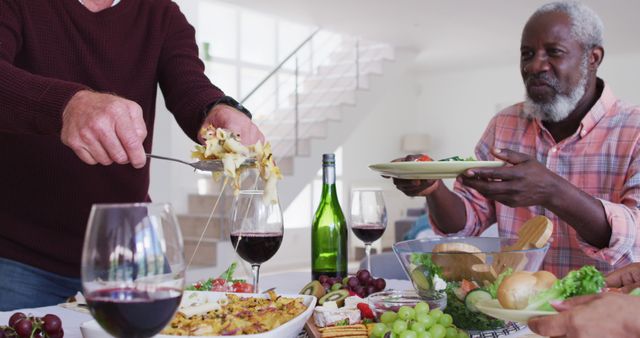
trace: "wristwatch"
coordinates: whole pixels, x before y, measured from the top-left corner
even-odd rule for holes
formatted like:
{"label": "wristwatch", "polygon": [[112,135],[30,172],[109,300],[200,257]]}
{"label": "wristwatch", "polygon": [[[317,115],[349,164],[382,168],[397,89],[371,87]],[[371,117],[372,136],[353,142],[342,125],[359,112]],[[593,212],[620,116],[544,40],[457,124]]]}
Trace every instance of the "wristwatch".
{"label": "wristwatch", "polygon": [[235,99],[229,96],[222,96],[212,103],[208,105],[205,111],[205,116],[208,115],[209,111],[215,106],[219,104],[224,104],[239,110],[240,111],[244,114],[251,119],[252,115],[250,111]]}

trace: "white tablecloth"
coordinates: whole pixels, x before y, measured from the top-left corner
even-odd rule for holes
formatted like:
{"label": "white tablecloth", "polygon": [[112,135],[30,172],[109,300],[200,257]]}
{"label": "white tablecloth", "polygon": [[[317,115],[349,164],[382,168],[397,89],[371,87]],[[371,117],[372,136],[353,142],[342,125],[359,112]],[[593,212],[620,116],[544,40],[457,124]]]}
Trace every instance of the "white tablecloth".
{"label": "white tablecloth", "polygon": [[[67,309],[57,306],[43,307],[17,310],[28,314],[32,314],[36,316],[43,316],[48,313],[55,314],[61,318],[65,334],[65,338],[82,338],[80,330],[80,324],[93,319],[90,315]],[[260,285],[260,289],[265,290],[274,286],[277,292],[283,294],[297,294],[300,290],[310,279],[310,272],[288,272],[282,273],[261,275]],[[392,289],[403,290],[412,289],[411,283],[406,280],[387,280],[387,288]],[[0,312],[0,324],[6,325],[10,316],[17,311],[10,311],[6,312]],[[508,337],[518,337],[522,338],[531,333],[528,328]]]}

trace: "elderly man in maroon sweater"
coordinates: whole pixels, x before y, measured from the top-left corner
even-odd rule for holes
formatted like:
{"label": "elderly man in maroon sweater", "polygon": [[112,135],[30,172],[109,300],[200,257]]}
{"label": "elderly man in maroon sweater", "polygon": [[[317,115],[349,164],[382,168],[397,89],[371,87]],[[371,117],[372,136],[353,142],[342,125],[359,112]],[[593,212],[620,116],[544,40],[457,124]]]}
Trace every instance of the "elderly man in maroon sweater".
{"label": "elderly man in maroon sweater", "polygon": [[194,30],[174,2],[168,0],[0,0],[0,155],[3,159],[0,169],[0,310],[54,304],[79,291],[80,256],[88,215],[92,204],[148,201],[149,169],[144,152],[151,152],[157,85],[161,88],[167,106],[185,133],[196,142],[199,128],[209,123],[238,132],[248,145],[264,138],[259,130],[204,74],[204,66],[198,57]]}

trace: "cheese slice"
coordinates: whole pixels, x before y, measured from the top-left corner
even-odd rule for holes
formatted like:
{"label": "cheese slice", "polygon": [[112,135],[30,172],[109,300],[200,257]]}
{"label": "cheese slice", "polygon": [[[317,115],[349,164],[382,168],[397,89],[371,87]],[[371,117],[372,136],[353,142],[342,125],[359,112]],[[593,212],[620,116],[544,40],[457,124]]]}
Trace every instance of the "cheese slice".
{"label": "cheese slice", "polygon": [[185,316],[185,317],[189,318],[195,315],[204,314],[208,313],[206,312],[217,310],[221,308],[221,307],[218,303],[210,302],[211,303],[206,303],[194,306],[179,309],[178,312]]}
{"label": "cheese slice", "polygon": [[316,326],[320,328],[333,325],[346,319],[350,325],[352,324],[361,323],[361,318],[360,311],[356,309],[343,308],[335,309],[328,309],[322,306],[319,306],[314,309],[314,315],[313,315]]}

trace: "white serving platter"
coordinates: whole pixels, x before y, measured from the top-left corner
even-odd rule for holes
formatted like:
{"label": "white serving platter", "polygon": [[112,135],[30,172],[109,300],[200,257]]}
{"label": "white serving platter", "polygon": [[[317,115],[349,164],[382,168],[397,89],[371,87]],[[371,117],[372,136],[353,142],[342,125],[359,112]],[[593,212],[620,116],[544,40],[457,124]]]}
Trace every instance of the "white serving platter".
{"label": "white serving platter", "polygon": [[[273,338],[296,337],[303,329],[305,323],[312,314],[317,301],[316,297],[307,295],[296,295],[284,294],[279,296],[290,298],[303,298],[303,303],[307,306],[306,310],[294,318],[280,326],[272,330],[259,334],[243,335],[240,337],[253,338]],[[102,329],[100,325],[94,320],[90,320],[81,324],[80,328],[83,338],[114,338]],[[192,300],[196,297],[201,301],[215,302],[222,298],[226,298],[226,294],[234,294],[229,292],[185,291],[183,297],[183,305],[188,298]],[[241,297],[252,297],[269,298],[266,294],[235,293]],[[153,337],[156,338],[176,338],[177,336],[160,334]],[[196,336],[202,338],[221,337],[219,336]],[[195,336],[180,336],[183,337],[197,337]]]}

